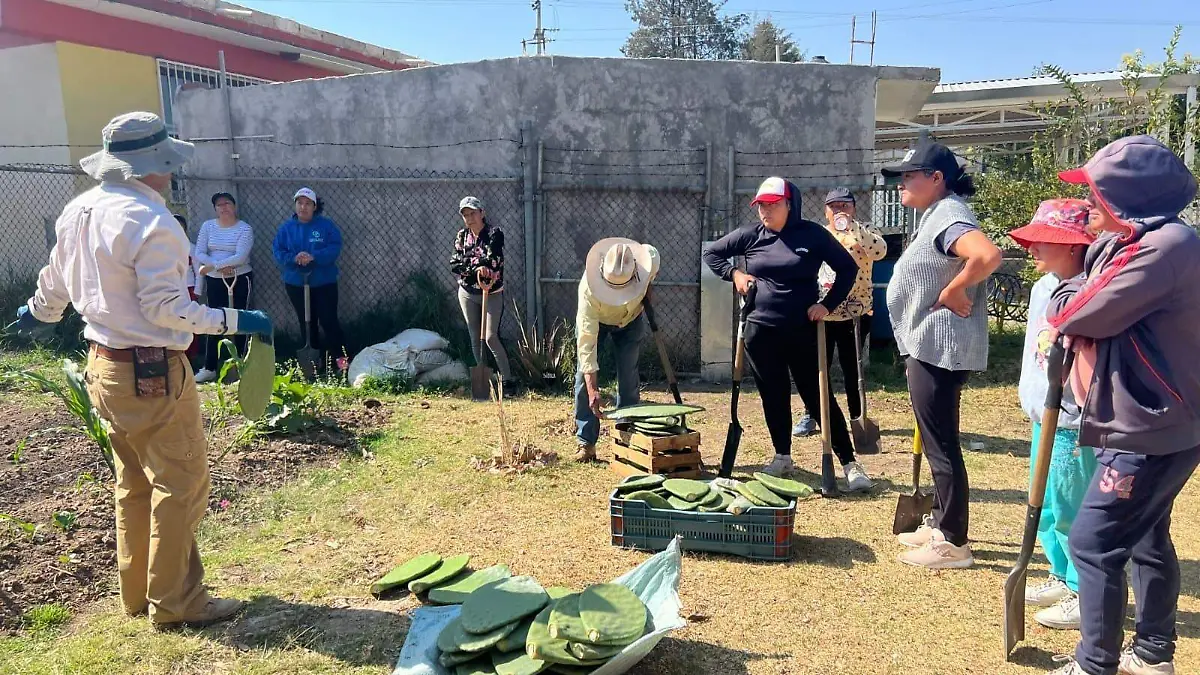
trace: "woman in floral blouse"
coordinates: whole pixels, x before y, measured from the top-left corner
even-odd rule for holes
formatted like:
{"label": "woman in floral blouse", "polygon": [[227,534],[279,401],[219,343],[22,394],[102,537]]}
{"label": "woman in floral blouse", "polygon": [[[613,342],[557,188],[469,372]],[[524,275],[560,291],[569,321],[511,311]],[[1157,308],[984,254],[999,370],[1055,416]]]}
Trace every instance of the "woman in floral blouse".
{"label": "woman in floral blouse", "polygon": [[503,293],[504,237],[501,229],[487,222],[481,201],[474,196],[466,196],[460,203],[460,212],[465,226],[457,233],[451,262],[451,271],[459,277],[458,300],[468,328],[476,363],[485,363],[479,339],[482,319],[482,293],[485,286],[490,296],[487,306],[486,342],[495,359],[502,380],[508,387],[511,373],[507,355],[498,335],[504,307]]}

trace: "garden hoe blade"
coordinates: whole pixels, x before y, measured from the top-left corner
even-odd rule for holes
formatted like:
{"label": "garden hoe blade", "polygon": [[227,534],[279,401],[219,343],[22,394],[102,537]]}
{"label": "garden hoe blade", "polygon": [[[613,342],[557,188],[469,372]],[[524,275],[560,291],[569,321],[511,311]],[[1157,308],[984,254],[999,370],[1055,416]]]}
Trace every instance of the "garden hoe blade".
{"label": "garden hoe blade", "polygon": [[819,373],[821,431],[822,442],[821,491],[822,497],[833,498],[840,496],[840,491],[835,478],[831,440],[829,428],[830,404],[829,370],[827,361],[826,332],[825,321],[817,321],[817,329]]}
{"label": "garden hoe blade", "polygon": [[867,399],[865,385],[864,369],[862,359],[861,339],[859,321],[861,317],[855,316],[850,318],[853,323],[861,417],[850,421],[856,453],[866,455],[880,454],[880,433],[878,425],[867,415]]}
{"label": "garden hoe blade", "polygon": [[653,307],[648,292],[643,301],[644,308],[647,320],[650,326],[664,372],[675,403],[683,404],[675,372],[671,364],[664,341],[661,336]]}
{"label": "garden hoe blade", "polygon": [[934,499],[932,494],[923,494],[920,489],[920,477],[923,449],[919,428],[914,428],[913,441],[913,458],[912,462],[913,490],[911,495],[901,494],[898,498],[893,527],[893,534],[897,535],[907,532],[912,532],[918,529],[922,523],[925,515],[931,513]]}
{"label": "garden hoe blade", "polygon": [[743,300],[738,325],[737,341],[734,358],[733,379],[731,398],[731,420],[727,433],[726,441],[718,476],[720,478],[730,478],[735,462],[743,430],[738,419],[737,412],[741,381],[744,373],[745,353],[745,328],[747,318],[752,308],[757,286],[751,283]]}
{"label": "garden hoe blade", "polygon": [[310,381],[315,379],[319,357],[318,351],[311,344],[312,323],[311,312],[311,298],[308,273],[304,277],[304,316],[305,324],[302,328],[305,340],[304,346],[297,353],[297,359],[303,374]]}
{"label": "garden hoe blade", "polygon": [[1005,581],[1004,592],[1004,605],[1005,617],[1004,628],[1005,656],[1007,661],[1017,643],[1025,638],[1025,592],[1028,567],[1033,554],[1043,503],[1063,393],[1064,381],[1073,361],[1073,351],[1065,351],[1061,340],[1054,343],[1047,360],[1047,375],[1049,386],[1042,414],[1041,431],[1038,440],[1038,453],[1029,493],[1025,525],[1019,556]]}
{"label": "garden hoe blade", "polygon": [[490,401],[492,370],[486,364],[487,357],[485,339],[487,327],[487,304],[489,292],[489,286],[483,286],[481,323],[479,339],[479,358],[477,364],[470,370],[472,400],[477,401]]}

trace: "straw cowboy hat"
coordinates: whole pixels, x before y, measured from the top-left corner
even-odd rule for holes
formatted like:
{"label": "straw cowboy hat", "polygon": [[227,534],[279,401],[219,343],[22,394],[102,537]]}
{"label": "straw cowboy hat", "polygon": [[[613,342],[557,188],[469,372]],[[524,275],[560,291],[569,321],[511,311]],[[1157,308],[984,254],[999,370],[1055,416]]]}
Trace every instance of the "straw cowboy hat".
{"label": "straw cowboy hat", "polygon": [[657,274],[659,267],[659,254],[652,245],[638,243],[628,238],[613,237],[603,239],[594,244],[587,255],[584,277],[588,288],[597,301],[605,305],[619,306],[641,298],[650,282]]}
{"label": "straw cowboy hat", "polygon": [[79,164],[89,176],[101,181],[117,181],[157,174],[169,174],[179,170],[194,154],[194,145],[170,137],[162,120],[158,115],[148,112],[130,112],[114,118],[102,131],[103,149],[82,159]]}

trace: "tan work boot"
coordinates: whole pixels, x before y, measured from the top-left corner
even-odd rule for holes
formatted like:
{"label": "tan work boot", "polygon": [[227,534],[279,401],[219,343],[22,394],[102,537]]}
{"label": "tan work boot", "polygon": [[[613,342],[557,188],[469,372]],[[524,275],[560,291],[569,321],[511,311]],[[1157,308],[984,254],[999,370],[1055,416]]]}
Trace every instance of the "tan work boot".
{"label": "tan work boot", "polygon": [[957,546],[946,540],[940,530],[935,529],[931,534],[930,539],[923,547],[907,551],[899,556],[900,561],[907,564],[934,570],[947,569],[959,569],[972,567],[974,563],[972,552],[967,545]]}
{"label": "tan work boot", "polygon": [[577,450],[574,456],[574,460],[577,462],[587,462],[596,460],[596,449],[594,444],[582,444],[582,443],[577,446]]}
{"label": "tan work boot", "polygon": [[196,617],[177,622],[161,623],[155,623],[154,628],[159,631],[167,631],[176,630],[183,627],[198,628],[221,622],[231,618],[243,609],[245,603],[241,600],[228,598],[210,598],[201,614]]}
{"label": "tan work boot", "polygon": [[912,548],[919,548],[926,545],[929,541],[933,532],[936,528],[936,523],[931,515],[926,515],[921,526],[916,531],[908,533],[902,533],[897,536],[898,541],[905,546]]}

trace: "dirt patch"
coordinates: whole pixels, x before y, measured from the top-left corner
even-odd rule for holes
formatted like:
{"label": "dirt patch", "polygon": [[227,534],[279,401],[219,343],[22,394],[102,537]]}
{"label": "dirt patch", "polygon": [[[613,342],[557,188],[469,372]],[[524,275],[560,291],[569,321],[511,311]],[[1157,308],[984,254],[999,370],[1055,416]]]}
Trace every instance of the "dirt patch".
{"label": "dirt patch", "polygon": [[[74,428],[74,419],[59,407],[27,408],[12,402],[0,403],[0,634],[20,629],[25,611],[39,604],[58,603],[74,609],[115,591],[115,539],[111,476],[96,447]],[[225,509],[244,492],[279,486],[310,466],[334,466],[349,453],[362,457],[361,435],[388,422],[392,407],[370,400],[328,413],[319,426],[292,437],[260,440],[244,450],[227,453],[220,463],[212,466],[211,509]],[[209,443],[213,460],[226,445]]]}

